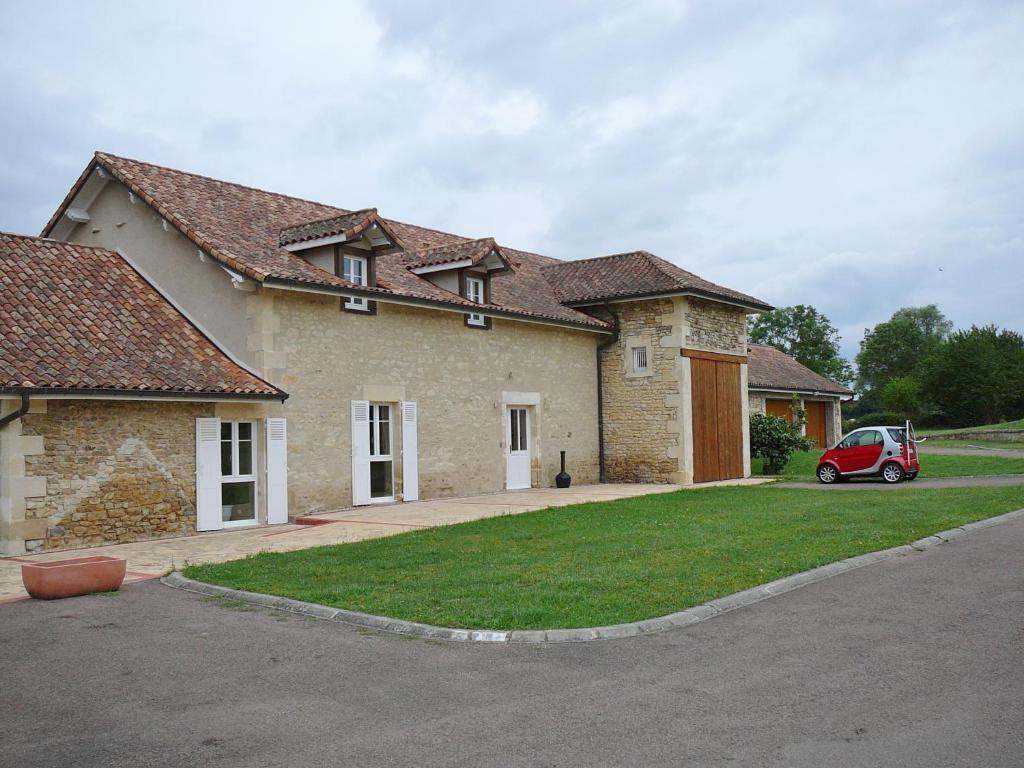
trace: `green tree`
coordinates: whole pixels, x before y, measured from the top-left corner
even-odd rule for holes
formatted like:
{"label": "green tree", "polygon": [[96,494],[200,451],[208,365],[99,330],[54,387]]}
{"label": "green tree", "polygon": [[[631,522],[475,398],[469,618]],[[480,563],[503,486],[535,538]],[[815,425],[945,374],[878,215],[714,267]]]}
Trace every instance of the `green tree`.
{"label": "green tree", "polygon": [[857,370],[857,387],[866,407],[872,408],[880,405],[884,388],[890,379],[907,376],[920,377],[923,360],[947,338],[952,330],[952,324],[934,304],[923,307],[903,308],[894,313],[890,319],[865,332],[856,358]]}
{"label": "green tree", "polygon": [[781,308],[759,315],[753,322],[750,332],[750,340],[754,343],[774,346],[821,375],[841,384],[849,384],[853,377],[850,364],[841,356],[839,348],[840,336],[827,317],[809,305],[800,304]]}
{"label": "green tree", "polygon": [[1018,333],[991,326],[983,327],[972,326],[969,330],[956,332],[944,343],[932,350],[922,367],[923,371],[922,381],[926,397],[938,407],[942,420],[950,426],[976,426],[1024,417],[1024,338]]}
{"label": "green tree", "polygon": [[916,418],[921,412],[921,400],[922,388],[920,383],[914,376],[902,376],[890,379],[884,386],[881,399],[883,408],[888,412],[901,415],[907,419]]}

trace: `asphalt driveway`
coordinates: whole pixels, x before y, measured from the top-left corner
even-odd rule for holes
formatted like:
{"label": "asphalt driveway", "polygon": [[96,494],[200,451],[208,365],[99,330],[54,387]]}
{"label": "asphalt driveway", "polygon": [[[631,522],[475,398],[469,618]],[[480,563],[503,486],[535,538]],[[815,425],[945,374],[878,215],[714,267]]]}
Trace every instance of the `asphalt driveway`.
{"label": "asphalt driveway", "polygon": [[729,765],[778,766],[1020,766],[1024,742],[1024,519],[971,534],[931,550],[869,566],[682,630],[628,640],[539,646],[449,644],[381,635],[204,598],[146,581],[126,587],[121,594],[49,603],[19,602],[0,607],[0,764],[15,766],[89,765],[122,766],[226,765],[231,766],[480,766]]}

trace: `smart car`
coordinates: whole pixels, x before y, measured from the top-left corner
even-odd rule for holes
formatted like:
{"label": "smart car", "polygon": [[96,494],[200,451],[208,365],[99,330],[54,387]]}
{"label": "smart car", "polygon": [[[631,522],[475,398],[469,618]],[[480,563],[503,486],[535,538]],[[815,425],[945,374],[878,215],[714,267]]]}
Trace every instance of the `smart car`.
{"label": "smart car", "polygon": [[877,476],[887,483],[892,484],[915,479],[921,470],[912,425],[904,426],[871,426],[857,429],[844,436],[835,446],[824,453],[817,466],[817,477],[822,484],[830,484],[853,477]]}

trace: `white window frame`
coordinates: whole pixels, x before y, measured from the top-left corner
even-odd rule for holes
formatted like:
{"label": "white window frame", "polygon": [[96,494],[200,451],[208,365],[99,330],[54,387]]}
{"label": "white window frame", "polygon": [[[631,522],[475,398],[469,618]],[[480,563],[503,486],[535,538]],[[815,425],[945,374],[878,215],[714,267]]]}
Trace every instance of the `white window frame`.
{"label": "white window frame", "polygon": [[[653,376],[653,349],[650,343],[638,339],[636,340],[627,340],[623,364],[625,378],[644,378]],[[637,368],[638,354],[643,354],[647,366],[643,368]]]}
{"label": "white window frame", "polygon": [[[342,277],[350,282],[367,287],[369,278],[368,272],[369,264],[368,257],[359,255],[342,254]],[[369,311],[368,299],[362,297],[349,297],[346,301],[344,308],[361,311]],[[351,279],[355,271],[348,269],[350,265],[360,264],[359,280]]]}
{"label": "white window frame", "polygon": [[631,348],[631,355],[633,372],[639,374],[648,374],[650,367],[647,346],[637,346]]}
{"label": "white window frame", "polygon": [[[256,420],[221,420],[221,430],[225,424],[231,426],[231,443],[232,447],[231,464],[232,474],[226,476],[221,465],[221,494],[225,484],[232,483],[251,482],[253,487],[253,518],[248,520],[222,521],[222,527],[226,528],[255,526],[259,524],[259,485],[257,481],[258,457],[257,443],[258,437]],[[250,464],[251,472],[247,474],[238,474],[240,450],[239,427],[243,423],[250,424],[251,436],[250,444],[251,458]],[[221,436],[220,443],[224,442]]]}
{"label": "white window frame", "polygon": [[[390,462],[391,482],[392,492],[390,496],[373,496],[372,483],[370,489],[370,503],[387,503],[394,502],[395,498],[394,490],[395,486],[394,437],[394,421],[396,409],[393,403],[376,402],[370,404],[368,421],[370,438],[369,462],[372,476],[372,463]],[[380,453],[380,427],[382,423],[380,417],[380,407],[388,408],[388,418],[387,423],[389,452],[385,454]]]}
{"label": "white window frame", "polygon": [[[465,290],[466,298],[471,301],[478,304],[484,303],[485,287],[485,281],[483,277],[467,274],[465,277]],[[476,326],[486,326],[486,319],[484,315],[477,313],[469,313],[467,317],[468,324]]]}

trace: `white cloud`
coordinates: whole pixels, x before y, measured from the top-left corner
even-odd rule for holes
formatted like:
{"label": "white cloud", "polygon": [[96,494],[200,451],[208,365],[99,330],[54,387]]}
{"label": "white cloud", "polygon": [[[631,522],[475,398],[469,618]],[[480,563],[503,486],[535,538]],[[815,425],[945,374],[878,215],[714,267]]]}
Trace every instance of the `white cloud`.
{"label": "white cloud", "polygon": [[0,125],[0,228],[35,231],[97,147],[354,208],[374,204],[390,216],[473,235],[495,235],[509,245],[571,258],[645,247],[705,276],[778,303],[812,302],[845,331],[851,352],[863,328],[908,303],[938,302],[958,323],[987,322],[1024,327],[1017,286],[1024,284],[1024,233],[1020,215],[1024,176],[1024,104],[1017,93],[1024,78],[1024,9],[1004,3],[848,4],[838,2],[694,4],[670,2],[558,4],[523,10],[499,3],[250,3],[102,4],[0,2],[0,23],[9,33],[0,70],[0,93],[14,119]]}

